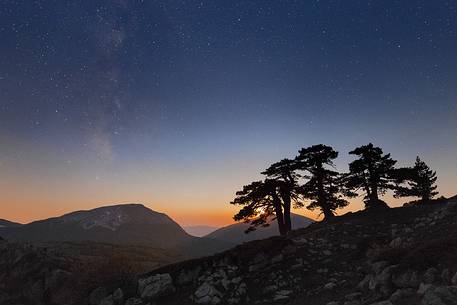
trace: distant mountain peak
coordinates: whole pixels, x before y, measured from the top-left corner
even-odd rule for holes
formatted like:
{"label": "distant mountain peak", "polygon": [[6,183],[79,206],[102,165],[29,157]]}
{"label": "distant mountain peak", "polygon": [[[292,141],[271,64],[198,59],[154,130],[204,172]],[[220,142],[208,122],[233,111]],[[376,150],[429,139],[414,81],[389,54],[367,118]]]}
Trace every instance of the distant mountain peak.
{"label": "distant mountain peak", "polygon": [[65,223],[77,222],[81,225],[83,229],[88,230],[95,228],[104,228],[113,231],[115,231],[124,224],[136,222],[139,223],[150,222],[148,223],[154,222],[159,224],[170,223],[172,220],[165,214],[153,211],[142,204],[132,203],[127,204],[122,204],[106,206],[101,207],[89,210],[83,210],[69,213],[57,218],[55,218]]}
{"label": "distant mountain peak", "polygon": [[156,212],[141,204],[119,204],[100,207],[89,210],[76,211],[60,216],[33,222],[28,224],[8,227],[0,227],[0,235],[7,240],[22,242],[78,242],[97,242],[124,245],[144,245],[157,248],[168,249],[182,253],[187,257],[201,256],[223,250],[234,245],[231,243],[218,241],[210,239],[194,237],[185,232],[181,226],[164,213]]}

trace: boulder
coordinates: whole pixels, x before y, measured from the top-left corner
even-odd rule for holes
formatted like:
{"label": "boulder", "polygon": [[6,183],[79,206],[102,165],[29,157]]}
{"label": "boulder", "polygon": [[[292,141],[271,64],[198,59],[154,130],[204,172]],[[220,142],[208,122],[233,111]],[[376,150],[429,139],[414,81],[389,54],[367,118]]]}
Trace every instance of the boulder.
{"label": "boulder", "polygon": [[141,297],[141,299],[146,300],[151,300],[163,296],[171,294],[175,292],[175,288],[172,281],[171,275],[167,273],[165,274],[160,274],[154,275],[144,279],[139,279],[138,289],[138,293]]}
{"label": "boulder", "polygon": [[126,301],[125,305],[142,305],[144,304],[141,299],[137,298],[130,298]]}
{"label": "boulder", "polygon": [[457,304],[457,286],[442,286],[431,289],[426,291],[422,300],[422,305],[453,305]]}
{"label": "boulder", "polygon": [[219,304],[221,301],[222,296],[220,292],[213,286],[207,282],[205,282],[195,291],[194,296],[195,303],[200,304],[207,304],[212,305]]}

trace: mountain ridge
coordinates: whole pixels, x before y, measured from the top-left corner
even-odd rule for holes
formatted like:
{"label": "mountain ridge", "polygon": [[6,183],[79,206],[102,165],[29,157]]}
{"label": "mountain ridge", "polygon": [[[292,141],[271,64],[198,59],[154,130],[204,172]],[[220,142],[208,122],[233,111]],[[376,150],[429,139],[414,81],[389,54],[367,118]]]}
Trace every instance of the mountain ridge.
{"label": "mountain ridge", "polygon": [[166,214],[154,211],[142,204],[130,203],[126,204],[110,205],[87,210],[75,211],[58,216],[36,221],[16,227],[0,227],[0,236],[12,241],[41,243],[50,242],[99,242],[126,245],[146,245],[159,248],[176,250],[188,253],[192,256],[199,256],[209,254],[229,248],[232,244],[219,241],[191,236],[176,222]]}
{"label": "mountain ridge", "polygon": [[189,234],[193,236],[199,237],[203,237],[221,228],[219,227],[212,226],[206,225],[192,225],[188,226],[183,226],[183,229]]}

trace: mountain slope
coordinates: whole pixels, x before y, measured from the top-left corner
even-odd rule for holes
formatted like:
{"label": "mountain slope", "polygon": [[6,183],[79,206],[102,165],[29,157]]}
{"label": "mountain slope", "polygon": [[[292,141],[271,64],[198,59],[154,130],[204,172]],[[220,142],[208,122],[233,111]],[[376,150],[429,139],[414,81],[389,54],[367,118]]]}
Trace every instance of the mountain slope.
{"label": "mountain slope", "polygon": [[62,216],[34,222],[17,227],[8,227],[0,228],[0,236],[12,241],[39,242],[84,242],[88,241],[126,245],[144,245],[166,249],[177,249],[191,253],[197,256],[204,255],[228,248],[232,245],[216,241],[196,238],[186,233],[178,224],[165,214],[156,212],[140,204],[125,204],[102,207],[86,211],[73,212]]}
{"label": "mountain slope", "polygon": [[202,225],[196,225],[194,226],[185,226],[183,227],[186,232],[192,236],[201,237],[205,236],[217,230],[219,228],[217,227]]}
{"label": "mountain slope", "polygon": [[9,227],[17,227],[22,225],[22,224],[10,221],[4,219],[0,219],[0,228]]}
{"label": "mountain slope", "polygon": [[[255,240],[263,239],[274,236],[279,235],[278,225],[276,221],[272,219],[269,226],[264,228],[261,227],[254,231],[247,234],[245,232],[249,225],[245,223],[238,223],[227,226],[219,229],[205,236],[209,238],[225,241],[228,241],[235,244],[240,244],[244,242]],[[294,229],[302,228],[307,226],[314,221],[302,215],[295,214],[291,214],[292,226],[293,230]]]}

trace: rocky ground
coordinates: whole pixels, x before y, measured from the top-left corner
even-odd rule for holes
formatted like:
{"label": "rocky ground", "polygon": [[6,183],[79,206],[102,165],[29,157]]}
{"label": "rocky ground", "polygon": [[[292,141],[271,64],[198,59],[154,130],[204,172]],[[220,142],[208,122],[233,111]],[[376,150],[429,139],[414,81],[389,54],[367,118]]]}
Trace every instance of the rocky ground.
{"label": "rocky ground", "polygon": [[168,264],[184,259],[181,257],[164,250],[143,246],[125,246],[91,242],[81,243],[61,243],[29,244],[13,242],[8,242],[0,238],[0,305],[82,304],[87,303],[89,293],[103,284],[104,288],[97,291],[109,291],[118,286],[127,287],[132,283],[136,282],[137,275],[162,265]]}
{"label": "rocky ground", "polygon": [[184,262],[164,267],[143,276],[127,290],[120,287],[110,293],[100,294],[100,290],[93,292],[91,300],[93,305],[190,304],[263,304],[358,305],[372,304],[381,305],[446,305],[457,304],[457,205],[438,204],[433,206],[398,208],[380,211],[361,212],[345,215],[327,223],[316,223],[305,229],[295,231],[285,238],[280,237],[247,243],[225,252],[208,258]]}
{"label": "rocky ground", "polygon": [[[286,237],[277,237],[246,243],[230,250],[210,257],[168,265],[138,277],[133,276],[134,272],[125,272],[126,266],[122,261],[109,265],[87,266],[77,260],[64,258],[47,250],[4,242],[0,242],[0,304],[16,305],[39,304],[141,305],[234,304],[346,305],[448,305],[457,303],[457,204],[442,204],[361,212],[347,214],[326,223],[316,223],[304,229],[294,231]],[[16,291],[15,298],[11,297],[11,291]]]}

